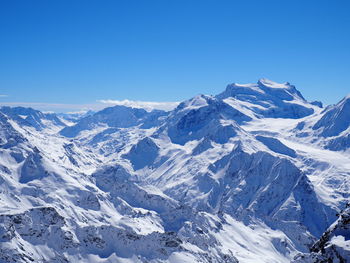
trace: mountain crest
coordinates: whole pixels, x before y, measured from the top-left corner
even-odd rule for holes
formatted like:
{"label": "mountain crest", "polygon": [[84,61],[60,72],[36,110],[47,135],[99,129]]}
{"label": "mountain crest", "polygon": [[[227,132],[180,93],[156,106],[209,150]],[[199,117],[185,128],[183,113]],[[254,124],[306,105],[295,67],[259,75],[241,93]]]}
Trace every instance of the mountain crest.
{"label": "mountain crest", "polygon": [[292,85],[287,82],[281,84],[265,79],[261,79],[255,84],[237,84],[235,83],[228,85],[225,91],[217,95],[216,98],[223,100],[235,107],[241,107],[245,108],[249,111],[251,111],[258,117],[281,118],[300,118],[313,114],[315,106],[312,104],[307,102],[299,91]]}

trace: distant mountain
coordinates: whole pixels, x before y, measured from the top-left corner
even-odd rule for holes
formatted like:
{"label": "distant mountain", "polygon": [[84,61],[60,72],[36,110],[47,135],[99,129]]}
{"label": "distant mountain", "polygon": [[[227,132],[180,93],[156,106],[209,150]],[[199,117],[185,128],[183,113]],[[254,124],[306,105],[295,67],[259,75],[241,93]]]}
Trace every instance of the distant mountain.
{"label": "distant mountain", "polygon": [[35,110],[31,108],[19,107],[11,107],[5,106],[0,108],[0,112],[1,112],[22,126],[29,126],[34,128],[37,130],[41,130],[51,125],[54,126],[67,126],[62,121],[56,114],[52,113],[45,113]]}
{"label": "distant mountain", "polygon": [[141,109],[119,105],[96,112],[72,114],[49,114],[23,107],[0,108],[0,262],[158,262],[216,262],[220,263],[257,262],[279,263],[288,262],[350,262],[349,235],[350,163],[349,136],[350,126],[349,97],[334,105],[323,108],[321,103],[308,102],[293,85],[262,79],[255,84],[229,84],[225,91],[215,96],[199,95],[180,103],[171,111]]}
{"label": "distant mountain", "polygon": [[64,120],[74,123],[78,122],[81,119],[88,116],[92,115],[97,112],[90,110],[86,111],[82,111],[66,113],[58,113],[57,116],[58,116]]}
{"label": "distant mountain", "polygon": [[106,125],[107,127],[122,128],[128,128],[132,126],[142,125],[146,127],[153,126],[158,118],[166,114],[164,111],[156,110],[149,112],[143,109],[135,108],[131,108],[124,106],[115,106],[113,107],[108,107],[103,110],[88,116],[84,117],[77,122],[74,126],[66,127],[61,131],[61,135],[68,137],[73,137],[77,136],[80,132],[86,130],[90,130],[99,126],[100,125]]}
{"label": "distant mountain", "polygon": [[315,105],[306,101],[298,90],[292,85],[288,83],[281,84],[265,79],[260,79],[257,84],[234,84],[228,85],[225,91],[216,97],[223,100],[228,99],[225,101],[234,107],[238,107],[252,112],[258,117],[285,118],[301,118],[313,114]]}

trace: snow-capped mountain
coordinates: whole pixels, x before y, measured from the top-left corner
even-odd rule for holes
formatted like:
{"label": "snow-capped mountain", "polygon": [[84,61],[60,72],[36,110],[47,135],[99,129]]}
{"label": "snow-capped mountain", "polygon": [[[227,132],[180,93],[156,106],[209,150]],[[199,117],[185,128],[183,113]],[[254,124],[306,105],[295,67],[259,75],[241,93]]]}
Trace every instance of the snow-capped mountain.
{"label": "snow-capped mountain", "polygon": [[235,84],[228,85],[225,91],[216,97],[223,100],[227,103],[236,108],[244,109],[253,113],[258,117],[283,118],[290,118],[295,119],[304,117],[314,113],[314,104],[308,103],[294,86],[288,83],[279,84],[266,79],[260,79],[257,84]]}
{"label": "snow-capped mountain", "polygon": [[147,112],[146,110],[137,108],[130,108],[125,106],[121,106],[117,105],[119,106],[110,107],[91,115],[84,117],[78,121],[75,125],[64,128],[60,133],[62,135],[68,137],[73,137],[77,136],[80,132],[93,129],[102,125],[103,123],[106,127],[121,128],[126,128],[134,126],[141,124],[143,128],[148,128],[154,125],[154,121],[159,117],[165,115],[165,112],[160,110],[155,110],[151,112]]}
{"label": "snow-capped mountain", "polygon": [[349,143],[350,119],[349,96],[337,104],[323,109],[321,104],[307,102],[295,87],[288,83],[280,84],[262,78],[257,84],[231,84],[218,96],[199,95],[181,103],[172,111],[148,110],[117,105],[83,117],[73,122],[53,114],[45,114],[31,109],[3,107],[0,111],[0,262],[265,262],[321,262],[325,259],[340,258],[349,261],[348,206],[350,194],[350,160]]}
{"label": "snow-capped mountain", "polygon": [[48,127],[53,126],[63,127],[67,125],[54,113],[45,113],[35,110],[31,108],[17,107],[11,107],[5,106],[0,108],[0,112],[4,114],[16,122],[21,126],[26,126],[33,127],[37,130],[41,130]]}

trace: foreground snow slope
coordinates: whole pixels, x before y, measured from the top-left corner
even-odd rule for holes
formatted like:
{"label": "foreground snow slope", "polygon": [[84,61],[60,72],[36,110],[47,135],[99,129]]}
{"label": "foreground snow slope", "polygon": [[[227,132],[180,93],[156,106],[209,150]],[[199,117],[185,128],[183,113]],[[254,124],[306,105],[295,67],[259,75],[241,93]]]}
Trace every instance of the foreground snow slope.
{"label": "foreground snow slope", "polygon": [[[336,105],[321,109],[319,103],[308,103],[296,88],[288,83],[280,84],[262,78],[257,84],[231,84],[218,96],[199,95],[181,103],[172,111],[149,111],[121,106],[117,106],[83,116],[79,119],[45,114],[29,108],[0,108],[0,262],[277,262],[289,262],[302,259],[306,262],[316,262],[317,258],[332,257],[337,250],[318,249],[321,240],[347,251],[348,233],[337,229],[337,214],[345,208],[350,192],[350,157],[347,139],[350,135],[348,97]],[[343,253],[342,257],[348,260],[348,254]]]}

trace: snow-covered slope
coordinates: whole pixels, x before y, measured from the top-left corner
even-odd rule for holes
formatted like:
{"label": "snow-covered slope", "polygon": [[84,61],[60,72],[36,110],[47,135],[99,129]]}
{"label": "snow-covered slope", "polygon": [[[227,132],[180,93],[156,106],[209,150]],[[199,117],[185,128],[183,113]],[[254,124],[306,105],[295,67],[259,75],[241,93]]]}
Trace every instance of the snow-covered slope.
{"label": "snow-covered slope", "polygon": [[[346,136],[349,130],[347,98],[336,105],[323,109],[316,103],[308,103],[296,88],[288,83],[280,84],[262,78],[257,84],[232,84],[222,93],[216,96],[199,95],[181,103],[172,111],[150,111],[122,106],[111,107],[79,119],[75,124],[51,115],[23,108],[1,108],[0,117],[0,262],[277,262],[288,262],[302,258],[313,263],[309,247],[317,254],[315,242],[336,228],[337,213],[344,209],[350,197],[350,158],[348,143],[339,148],[330,148],[330,140],[338,136]],[[339,230],[325,242],[337,244],[346,250],[348,235]],[[332,129],[337,134],[328,134]]]}
{"label": "snow-covered slope", "polygon": [[348,129],[350,125],[350,95],[343,99],[337,104],[333,106],[328,107],[325,111],[322,117],[317,122],[313,127],[314,131],[320,129],[320,136],[326,137],[335,136]]}
{"label": "snow-covered slope", "polygon": [[325,147],[329,149],[338,151],[341,150],[345,150],[349,149],[350,145],[350,94],[337,104],[329,107],[325,109],[321,118],[316,122],[312,128],[319,136],[326,138],[325,143]]}

